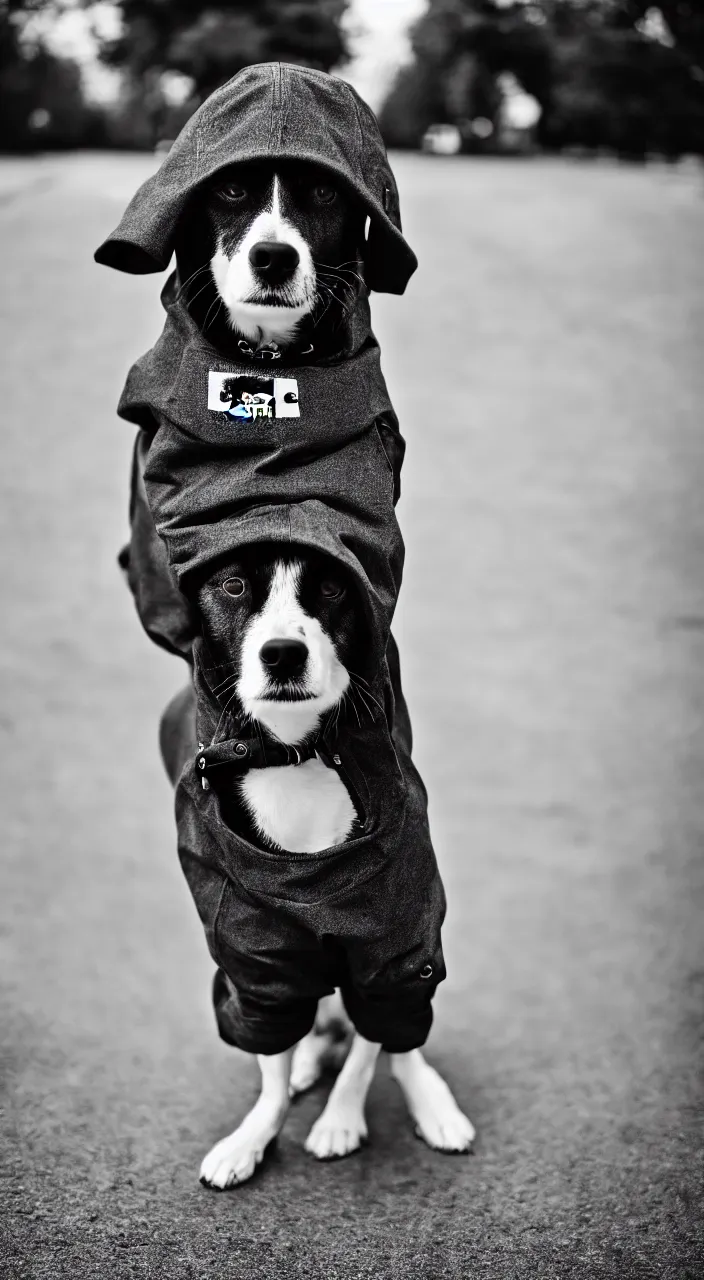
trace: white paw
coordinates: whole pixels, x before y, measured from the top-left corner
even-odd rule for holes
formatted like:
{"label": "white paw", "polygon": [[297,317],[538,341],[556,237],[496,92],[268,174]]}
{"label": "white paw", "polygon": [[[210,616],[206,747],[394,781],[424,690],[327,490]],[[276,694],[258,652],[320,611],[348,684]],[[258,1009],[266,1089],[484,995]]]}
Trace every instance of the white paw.
{"label": "white paw", "polygon": [[202,1184],[221,1190],[243,1182],[249,1179],[262,1159],[267,1145],[272,1139],[271,1134],[242,1134],[241,1130],[237,1130],[216,1144],[204,1158],[200,1170],[200,1180]]}
{"label": "white paw", "polygon": [[439,1151],[461,1153],[470,1151],[475,1135],[474,1126],[459,1108],[448,1086],[435,1069],[425,1062],[420,1053],[416,1052],[398,1065],[394,1064],[394,1073],[405,1095],[408,1107],[415,1124],[416,1134],[425,1141],[428,1146]]}
{"label": "white paw", "polygon": [[449,1153],[465,1153],[470,1151],[475,1137],[475,1130],[470,1120],[455,1106],[454,1112],[429,1116],[417,1120],[415,1132],[432,1149]]}
{"label": "white paw", "polygon": [[359,1149],[366,1140],[368,1135],[364,1117],[358,1109],[326,1108],[313,1126],[305,1143],[305,1150],[320,1160],[327,1160],[343,1157]]}

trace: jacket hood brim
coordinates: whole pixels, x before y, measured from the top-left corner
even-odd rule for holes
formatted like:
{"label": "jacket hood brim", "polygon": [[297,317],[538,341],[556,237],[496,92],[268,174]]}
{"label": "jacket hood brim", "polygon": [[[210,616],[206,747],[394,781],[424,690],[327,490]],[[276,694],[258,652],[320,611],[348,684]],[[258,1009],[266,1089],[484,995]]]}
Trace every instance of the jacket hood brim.
{"label": "jacket hood brim", "polygon": [[367,288],[378,292],[403,293],[418,261],[402,235],[398,192],[374,114],[348,83],[314,69],[279,63],[264,63],[247,67],[209,97],[187,122],[158,171],[139,188],[116,229],[94,254],[97,262],[134,275],[165,271],[174,251],[178,226],[195,191],[231,164],[263,160],[307,161],[327,170],[363,206],[370,220],[364,255]]}

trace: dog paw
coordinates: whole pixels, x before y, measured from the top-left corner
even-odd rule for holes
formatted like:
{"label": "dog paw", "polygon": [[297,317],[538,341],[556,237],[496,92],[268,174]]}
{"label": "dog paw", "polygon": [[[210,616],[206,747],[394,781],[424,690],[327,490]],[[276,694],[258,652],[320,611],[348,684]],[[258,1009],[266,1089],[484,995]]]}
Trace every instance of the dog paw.
{"label": "dog paw", "polygon": [[393,1062],[392,1071],[404,1093],[410,1114],[415,1124],[415,1134],[434,1150],[450,1153],[466,1153],[470,1151],[475,1137],[475,1130],[471,1122],[460,1109],[448,1086],[435,1069],[425,1062],[418,1051],[412,1055],[403,1055],[401,1061]]}
{"label": "dog paw", "polygon": [[455,1113],[441,1116],[428,1116],[416,1121],[415,1132],[431,1149],[447,1153],[467,1153],[471,1150],[475,1135],[475,1130],[471,1122],[457,1107]]}
{"label": "dog paw", "polygon": [[359,1149],[367,1140],[367,1128],[363,1115],[358,1111],[347,1112],[342,1110],[330,1112],[326,1109],[313,1126],[305,1143],[305,1150],[319,1160],[329,1160],[344,1157]]}
{"label": "dog paw", "polygon": [[243,1134],[238,1130],[216,1144],[204,1158],[200,1168],[200,1183],[218,1191],[246,1182],[251,1177],[262,1160],[267,1149],[273,1140],[271,1134]]}

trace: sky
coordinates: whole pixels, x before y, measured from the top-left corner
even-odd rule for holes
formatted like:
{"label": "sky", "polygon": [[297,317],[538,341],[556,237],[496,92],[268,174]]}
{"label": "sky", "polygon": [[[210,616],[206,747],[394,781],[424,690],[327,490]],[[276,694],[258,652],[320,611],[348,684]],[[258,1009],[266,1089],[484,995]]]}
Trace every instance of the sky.
{"label": "sky", "polygon": [[410,57],[410,48],[407,37],[408,26],[426,9],[425,0],[352,0],[347,25],[353,34],[352,45],[355,55],[342,73],[374,109],[379,107],[389,83],[399,65]]}
{"label": "sky", "polygon": [[[347,19],[353,58],[342,71],[343,76],[353,84],[374,109],[378,108],[397,67],[410,56],[406,30],[425,8],[425,0],[352,0]],[[115,9],[109,0],[101,0],[87,11],[79,7],[79,0],[75,0],[75,7],[69,7],[47,32],[42,20],[37,20],[37,28],[46,31],[50,45],[58,53],[78,59],[83,65],[86,88],[90,95],[99,98],[111,97],[116,87],[115,74],[98,64],[95,55],[95,40],[90,30],[95,27],[104,35],[114,34],[116,27]]]}

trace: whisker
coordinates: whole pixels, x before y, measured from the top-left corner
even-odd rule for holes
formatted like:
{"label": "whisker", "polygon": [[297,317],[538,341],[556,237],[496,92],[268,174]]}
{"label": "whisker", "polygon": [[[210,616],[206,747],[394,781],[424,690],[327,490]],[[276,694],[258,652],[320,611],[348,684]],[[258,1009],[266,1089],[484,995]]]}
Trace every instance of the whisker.
{"label": "whisker", "polygon": [[350,672],[350,678],[352,682],[357,688],[359,692],[364,694],[374,705],[378,707],[382,714],[386,714],[383,706],[371,691],[368,686],[365,690],[359,682],[364,679],[355,673]]}
{"label": "whisker", "polygon": [[[232,679],[236,677],[237,673],[231,670],[230,673],[221,681],[218,684],[211,687],[211,692],[215,694],[225,685],[229,683]],[[231,666],[235,664],[232,662],[223,665]]]}
{"label": "whisker", "polygon": [[203,324],[203,332],[207,329],[209,322],[209,317],[214,305],[216,305],[216,310],[213,319],[213,323],[218,315],[223,305],[223,301],[219,294],[218,294],[214,300],[210,305]]}
{"label": "whisker", "polygon": [[216,696],[223,706],[222,700],[237,692],[237,679],[233,678],[230,683],[220,689]]}
{"label": "whisker", "polygon": [[196,269],[181,285],[177,293],[175,301],[178,301],[191,282],[197,278],[202,272],[209,270],[209,264],[204,264]]}
{"label": "whisker", "polygon": [[227,714],[232,703],[236,700],[237,696],[237,690],[235,689],[232,693],[223,707],[223,716]]}
{"label": "whisker", "polygon": [[[354,687],[353,688],[349,700],[357,718],[359,727],[361,730],[361,721],[357,707],[354,701],[353,695]],[[347,697],[347,692],[344,696]]]}

